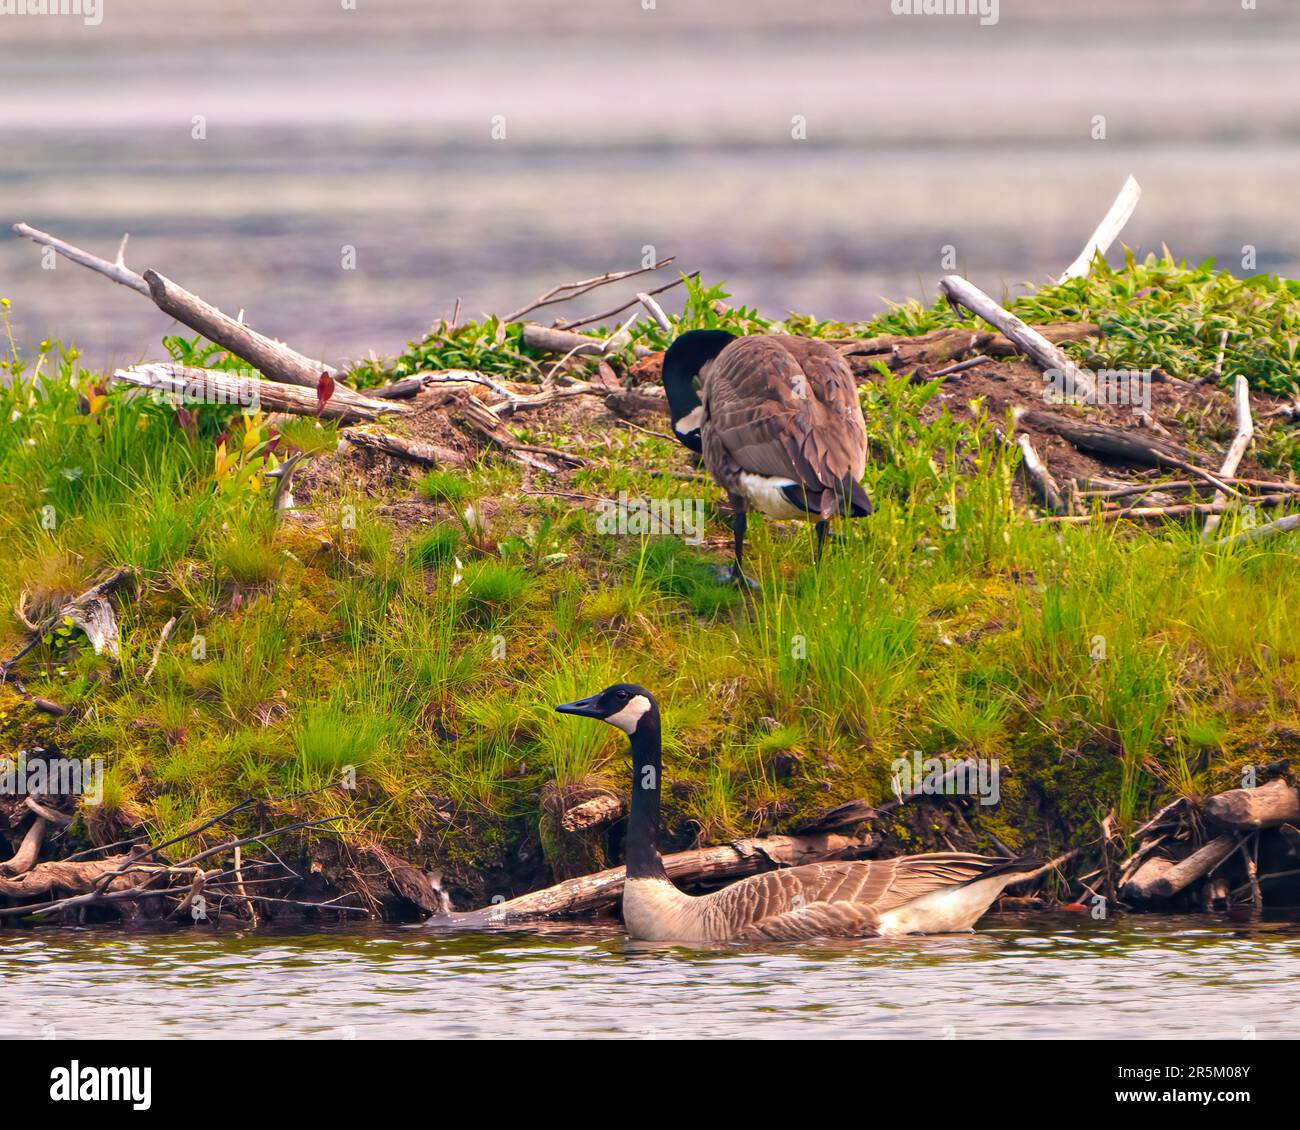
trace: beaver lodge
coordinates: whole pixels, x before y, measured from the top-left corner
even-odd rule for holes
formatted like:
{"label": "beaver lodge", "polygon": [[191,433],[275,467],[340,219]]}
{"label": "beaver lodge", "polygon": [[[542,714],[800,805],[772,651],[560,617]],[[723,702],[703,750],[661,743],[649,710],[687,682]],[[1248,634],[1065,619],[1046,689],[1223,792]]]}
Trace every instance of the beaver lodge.
{"label": "beaver lodge", "polygon": [[[913,300],[861,324],[763,316],[666,261],[559,286],[506,316],[442,321],[399,358],[335,370],[225,315],[162,274],[103,259],[22,224],[15,230],[151,300],[197,336],[164,338],[161,359],[105,374],[86,370],[72,347],[6,359],[0,438],[0,746],[8,755],[0,798],[0,923],[167,919],[195,923],[425,915],[498,903],[501,918],[609,912],[620,898],[627,769],[619,734],[566,726],[550,707],[623,678],[657,688],[666,721],[664,845],[668,874],[690,890],[789,864],[937,849],[1029,855],[1044,864],[1003,897],[1012,904],[1251,914],[1300,901],[1300,620],[1294,611],[1300,505],[1299,283],[1152,256],[1107,266],[1114,216],[1063,278],[1000,302],[954,273],[930,306]],[[865,483],[876,513],[842,527],[816,567],[810,528],[753,519],[745,547],[753,594],[719,578],[732,544],[720,493],[671,434],[659,375],[663,351],[681,330],[814,335],[842,350],[857,378],[870,444]],[[996,775],[997,802],[945,787],[955,769]],[[900,788],[900,765],[939,763],[935,789]]]}

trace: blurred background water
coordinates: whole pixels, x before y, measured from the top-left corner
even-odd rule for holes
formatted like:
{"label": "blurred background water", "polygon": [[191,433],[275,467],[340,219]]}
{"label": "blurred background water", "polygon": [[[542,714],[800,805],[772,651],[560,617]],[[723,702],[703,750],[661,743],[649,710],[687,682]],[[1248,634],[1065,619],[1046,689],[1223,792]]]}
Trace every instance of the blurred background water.
{"label": "blurred background water", "polygon": [[[894,16],[889,0],[713,0],[706,4],[651,0],[488,1],[360,0],[352,11],[337,0],[105,0],[102,24],[85,27],[77,17],[0,16],[0,292],[12,300],[16,333],[25,348],[50,335],[75,340],[97,366],[155,356],[172,323],[142,298],[66,262],[43,271],[39,249],[6,231],[20,219],[111,257],[124,230],[133,268],[154,267],[258,327],[330,362],[395,351],[460,301],[467,313],[515,308],[556,282],[638,264],[648,245],[773,315],[791,308],[825,317],[862,318],[892,299],[932,295],[945,245],[954,247],[959,268],[994,293],[1055,274],[1072,260],[1130,172],[1145,193],[1125,241],[1240,269],[1243,245],[1256,247],[1259,269],[1300,274],[1294,186],[1300,178],[1300,5],[1236,0],[1003,0],[993,27],[972,16]],[[611,292],[599,292],[572,314],[605,309]],[[356,270],[341,269],[345,246],[356,248]],[[1093,139],[1094,115],[1105,115],[1106,139]],[[806,121],[806,139],[791,137],[796,114]],[[192,137],[195,115],[204,117],[206,139]],[[504,119],[505,138],[492,139],[494,116]]]}

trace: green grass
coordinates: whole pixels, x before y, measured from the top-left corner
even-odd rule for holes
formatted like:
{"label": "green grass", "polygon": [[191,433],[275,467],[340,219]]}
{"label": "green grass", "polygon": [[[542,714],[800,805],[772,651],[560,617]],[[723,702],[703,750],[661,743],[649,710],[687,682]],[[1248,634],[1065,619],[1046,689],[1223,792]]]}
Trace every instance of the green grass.
{"label": "green grass", "polygon": [[[753,520],[745,568],[760,584],[751,601],[717,578],[729,535],[712,486],[663,476],[689,467],[678,446],[645,433],[589,433],[591,463],[550,496],[524,493],[518,468],[500,461],[414,478],[391,493],[433,502],[438,524],[398,531],[359,487],[320,487],[304,508],[321,526],[274,518],[265,474],[287,449],[330,459],[338,430],[307,420],[271,429],[228,408],[200,408],[187,420],[165,405],[108,388],[69,351],[50,346],[29,362],[11,353],[0,402],[0,604],[43,610],[121,564],[138,570],[138,589],[120,602],[122,665],[91,655],[76,633],[41,644],[21,666],[29,691],[76,707],[66,719],[48,719],[0,689],[0,750],[53,740],[68,754],[106,759],[110,802],[68,837],[112,839],[142,820],[156,834],[175,832],[249,794],[272,796],[336,783],[350,766],[357,788],[325,791],[303,801],[306,817],[334,815],[400,854],[474,876],[504,866],[537,837],[542,792],[550,785],[626,787],[625,741],[608,727],[554,715],[552,706],[623,678],[653,687],[664,705],[669,782],[665,817],[673,844],[785,829],[809,812],[849,798],[887,799],[891,760],[915,750],[996,757],[1011,770],[1000,807],[971,813],[971,824],[1012,846],[1085,842],[1110,810],[1128,827],[1161,797],[1231,784],[1242,765],[1295,755],[1284,731],[1300,729],[1300,619],[1293,615],[1296,537],[1235,550],[1201,544],[1197,528],[1034,525],[1011,506],[1014,460],[982,415],[964,423],[932,410],[939,388],[888,375],[862,389],[873,455],[866,480],[878,513],[843,527],[817,568],[809,528]],[[1111,335],[1091,359],[1195,375],[1213,364],[1222,327],[1250,344],[1226,355],[1224,380],[1243,372],[1257,387],[1286,389],[1296,317],[1294,284],[1148,260],[1019,299],[1015,310],[1033,322],[1095,318]],[[678,325],[825,334],[915,332],[964,323],[944,307],[904,304],[861,326],[791,316],[779,324],[741,306],[718,311],[721,288],[690,285]],[[539,370],[510,329],[487,322],[439,331],[374,380],[426,368],[470,367],[527,381]],[[704,498],[708,544],[605,532],[566,491],[597,497]],[[172,338],[167,347],[193,364],[230,364],[222,351]],[[1262,428],[1259,443],[1281,466],[1295,458],[1294,440]],[[164,622],[178,621],[149,682],[142,678]],[[22,626],[3,619],[0,649],[16,650]],[[577,445],[532,423],[538,443]],[[658,327],[641,326],[650,345],[665,343]]]}

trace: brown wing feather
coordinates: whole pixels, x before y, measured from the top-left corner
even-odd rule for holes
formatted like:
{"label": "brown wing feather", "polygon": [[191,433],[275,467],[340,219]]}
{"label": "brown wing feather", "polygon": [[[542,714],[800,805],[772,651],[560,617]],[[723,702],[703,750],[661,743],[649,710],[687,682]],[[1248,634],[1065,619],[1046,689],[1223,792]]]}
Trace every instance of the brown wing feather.
{"label": "brown wing feather", "polygon": [[852,373],[840,353],[822,341],[780,336],[743,337],[729,345],[704,369],[705,432],[705,462],[723,486],[731,489],[727,479],[742,471],[789,478],[813,488],[836,487],[847,475],[859,480],[864,470],[866,455],[865,426]]}
{"label": "brown wing feather", "polygon": [[714,936],[751,940],[771,939],[784,940],[832,936],[871,936],[877,932],[880,914],[947,886],[971,881],[1005,864],[1006,860],[963,853],[938,853],[882,860],[819,863],[752,876],[708,896],[703,912]]}

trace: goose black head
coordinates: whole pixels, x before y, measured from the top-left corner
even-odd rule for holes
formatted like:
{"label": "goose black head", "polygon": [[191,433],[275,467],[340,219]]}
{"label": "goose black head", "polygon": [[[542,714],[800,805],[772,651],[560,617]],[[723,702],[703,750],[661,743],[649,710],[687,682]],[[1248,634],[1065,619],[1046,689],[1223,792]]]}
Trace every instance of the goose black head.
{"label": "goose black head", "polygon": [[602,720],[622,730],[631,737],[643,725],[652,726],[658,720],[658,710],[655,698],[649,691],[638,685],[621,683],[612,685],[597,694],[573,702],[557,705],[556,712]]}
{"label": "goose black head", "polygon": [[681,443],[699,453],[702,449],[700,430],[702,419],[702,405],[693,383],[701,368],[720,353],[736,336],[723,330],[693,330],[682,334],[675,339],[665,354],[663,364],[663,384],[670,407],[674,433]]}

